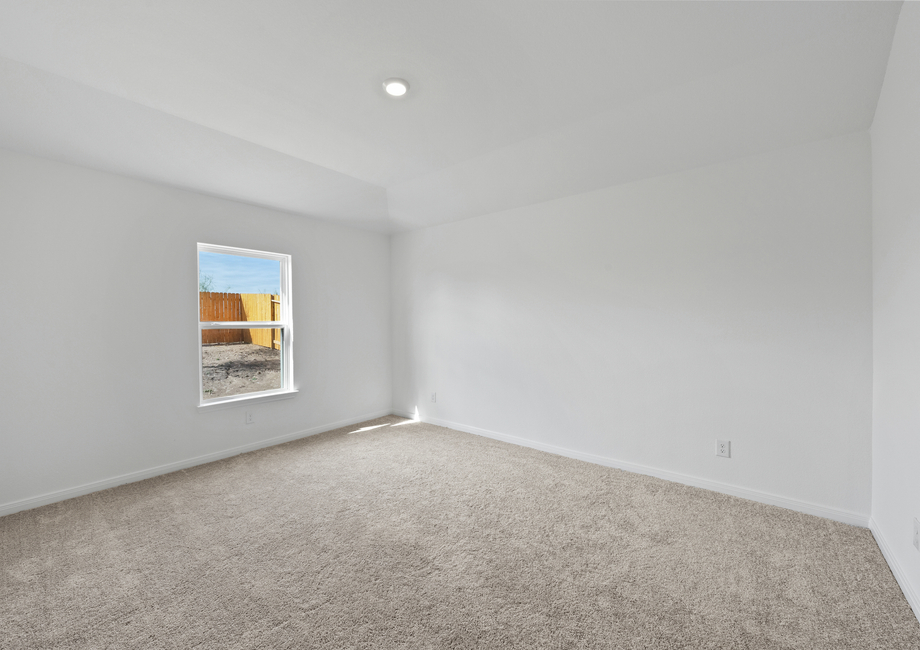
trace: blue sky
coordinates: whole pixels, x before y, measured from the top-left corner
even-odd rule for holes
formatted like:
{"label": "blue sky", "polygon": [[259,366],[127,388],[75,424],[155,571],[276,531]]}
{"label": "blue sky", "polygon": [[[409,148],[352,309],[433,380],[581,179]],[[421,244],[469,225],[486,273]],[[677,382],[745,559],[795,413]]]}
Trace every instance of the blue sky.
{"label": "blue sky", "polygon": [[199,266],[200,280],[209,275],[212,279],[211,291],[237,293],[267,293],[278,294],[280,290],[280,261],[234,255],[206,252],[199,252]]}

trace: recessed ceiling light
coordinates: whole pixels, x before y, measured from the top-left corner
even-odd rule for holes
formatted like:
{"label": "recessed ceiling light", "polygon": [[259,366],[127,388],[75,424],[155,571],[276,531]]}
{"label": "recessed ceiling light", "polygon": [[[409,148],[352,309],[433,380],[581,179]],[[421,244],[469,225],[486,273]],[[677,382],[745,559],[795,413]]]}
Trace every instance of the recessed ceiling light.
{"label": "recessed ceiling light", "polygon": [[406,94],[409,88],[408,82],[399,78],[389,78],[383,82],[383,87],[388,94],[395,97],[400,97]]}

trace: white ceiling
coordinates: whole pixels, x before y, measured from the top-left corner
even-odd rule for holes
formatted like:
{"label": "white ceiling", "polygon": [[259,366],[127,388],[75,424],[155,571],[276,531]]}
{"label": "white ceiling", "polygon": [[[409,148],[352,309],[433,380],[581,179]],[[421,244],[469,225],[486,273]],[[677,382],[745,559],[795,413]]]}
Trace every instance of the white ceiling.
{"label": "white ceiling", "polygon": [[[396,231],[464,218],[868,128],[871,124],[900,7],[896,2],[635,2],[371,0],[80,0],[0,0],[0,146],[375,230]],[[383,94],[381,81],[399,75],[411,81],[411,93],[398,101]]]}

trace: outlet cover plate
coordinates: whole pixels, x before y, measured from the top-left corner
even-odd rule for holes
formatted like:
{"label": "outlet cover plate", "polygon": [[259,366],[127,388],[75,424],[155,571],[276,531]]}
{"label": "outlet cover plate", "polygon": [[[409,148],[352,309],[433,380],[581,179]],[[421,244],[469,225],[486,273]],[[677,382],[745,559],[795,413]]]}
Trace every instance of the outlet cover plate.
{"label": "outlet cover plate", "polygon": [[716,440],[716,456],[721,457],[730,458],[730,447],[731,443],[727,440]]}
{"label": "outlet cover plate", "polygon": [[913,544],[918,551],[920,551],[920,521],[916,518],[914,518],[913,523]]}

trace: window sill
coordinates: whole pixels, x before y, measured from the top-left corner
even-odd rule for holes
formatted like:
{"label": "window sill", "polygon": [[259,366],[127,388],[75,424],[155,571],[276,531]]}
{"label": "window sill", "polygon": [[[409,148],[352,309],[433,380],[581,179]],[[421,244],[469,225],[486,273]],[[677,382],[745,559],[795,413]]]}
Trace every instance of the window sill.
{"label": "window sill", "polygon": [[297,388],[292,390],[280,391],[268,393],[261,393],[249,395],[243,395],[221,398],[217,398],[198,405],[198,409],[204,411],[219,410],[225,408],[273,401],[294,398],[298,393]]}

